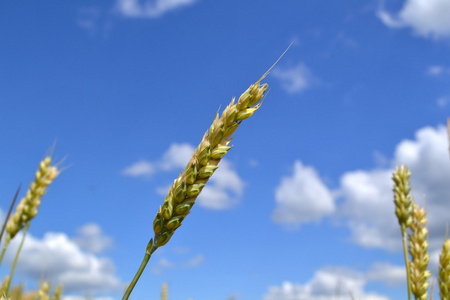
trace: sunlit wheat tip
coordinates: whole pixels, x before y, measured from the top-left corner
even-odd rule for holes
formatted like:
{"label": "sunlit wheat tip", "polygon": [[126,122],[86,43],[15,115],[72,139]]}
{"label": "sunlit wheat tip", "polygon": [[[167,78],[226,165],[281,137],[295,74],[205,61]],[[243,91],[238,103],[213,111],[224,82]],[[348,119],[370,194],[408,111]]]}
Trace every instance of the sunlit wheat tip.
{"label": "sunlit wheat tip", "polygon": [[392,178],[394,182],[394,194],[395,212],[399,223],[402,228],[402,231],[410,226],[412,221],[411,217],[412,209],[412,202],[410,196],[410,189],[409,181],[410,173],[406,166],[402,165],[401,167],[397,167],[394,173]]}

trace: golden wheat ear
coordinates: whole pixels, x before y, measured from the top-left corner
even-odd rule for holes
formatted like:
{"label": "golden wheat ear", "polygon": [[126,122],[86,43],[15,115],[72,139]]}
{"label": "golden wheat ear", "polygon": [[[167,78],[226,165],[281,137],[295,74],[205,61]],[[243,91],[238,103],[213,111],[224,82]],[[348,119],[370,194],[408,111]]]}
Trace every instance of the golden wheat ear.
{"label": "golden wheat ear", "polygon": [[410,270],[411,290],[417,300],[426,300],[428,296],[428,289],[430,284],[428,280],[432,273],[427,269],[430,256],[427,252],[428,248],[428,231],[426,227],[427,220],[426,215],[426,211],[415,203],[414,202],[412,216],[413,221],[410,227],[412,232],[409,236],[409,251],[412,260],[410,263]]}
{"label": "golden wheat ear", "polygon": [[6,242],[8,242],[29,222],[37,215],[42,196],[45,194],[47,188],[58,175],[60,172],[57,167],[51,164],[51,157],[48,156],[40,162],[39,167],[35,174],[35,180],[30,185],[25,197],[21,199],[15,213],[11,217],[8,222],[6,228]]}

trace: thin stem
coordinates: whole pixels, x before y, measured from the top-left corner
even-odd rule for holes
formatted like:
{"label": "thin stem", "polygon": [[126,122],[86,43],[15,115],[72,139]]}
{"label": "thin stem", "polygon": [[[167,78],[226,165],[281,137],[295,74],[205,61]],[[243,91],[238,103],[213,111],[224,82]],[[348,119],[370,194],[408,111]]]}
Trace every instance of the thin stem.
{"label": "thin stem", "polygon": [[402,233],[403,245],[404,254],[406,269],[407,277],[408,295],[408,299],[411,300],[411,288],[410,271],[408,255],[407,250],[407,239],[406,230],[405,226],[402,226],[401,229]]}
{"label": "thin stem", "polygon": [[157,247],[153,245],[153,240],[152,238],[148,244],[146,252],[142,262],[132,281],[127,288],[122,299],[123,300],[128,300],[129,297],[139,279],[145,268],[152,254],[157,248]]}
{"label": "thin stem", "polygon": [[6,290],[6,295],[8,295],[10,287],[14,273],[18,259],[27,233],[27,231],[31,223],[29,222],[27,222],[23,230],[23,236],[15,257],[11,271],[8,283]]}
{"label": "thin stem", "polygon": [[8,247],[9,243],[9,241],[6,241],[4,244],[0,257],[0,264],[1,266],[2,261]]}
{"label": "thin stem", "polygon": [[[0,240],[1,242],[2,238],[4,232],[6,228],[7,223],[10,217],[12,210],[17,199],[17,197],[19,193],[21,186],[20,184],[19,186],[14,197],[12,202],[11,203],[8,213],[4,221],[4,223],[1,230],[0,235]],[[0,262],[1,264],[1,260],[0,258]]]}

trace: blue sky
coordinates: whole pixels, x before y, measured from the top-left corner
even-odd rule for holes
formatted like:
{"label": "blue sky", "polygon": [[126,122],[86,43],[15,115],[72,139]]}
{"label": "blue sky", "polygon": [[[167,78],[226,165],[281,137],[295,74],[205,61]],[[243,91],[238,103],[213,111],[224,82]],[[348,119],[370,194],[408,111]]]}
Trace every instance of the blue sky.
{"label": "blue sky", "polygon": [[[426,204],[429,214],[431,269],[436,269],[439,250],[444,240],[450,199],[450,164],[445,120],[450,114],[450,2],[443,0],[341,1],[298,1],[114,0],[108,1],[8,1],[0,4],[0,125],[1,219],[19,183],[23,183],[22,197],[40,161],[55,142],[54,161],[63,160],[64,170],[47,191],[24,246],[16,278],[31,287],[43,277],[65,285],[65,300],[76,300],[88,294],[100,299],[120,299],[125,284],[131,280],[153,235],[152,221],[170,186],[209,127],[216,112],[257,80],[292,42],[292,46],[265,80],[271,88],[261,108],[238,128],[230,150],[188,216],[169,243],[156,251],[131,297],[135,300],[159,298],[162,283],[168,282],[170,299],[315,300],[333,299],[338,288],[342,299],[349,299],[349,290],[358,298],[377,300],[406,299],[400,232],[394,213],[390,175],[396,164],[408,164],[416,201]],[[2,277],[8,272],[19,238],[15,239],[0,271]]]}

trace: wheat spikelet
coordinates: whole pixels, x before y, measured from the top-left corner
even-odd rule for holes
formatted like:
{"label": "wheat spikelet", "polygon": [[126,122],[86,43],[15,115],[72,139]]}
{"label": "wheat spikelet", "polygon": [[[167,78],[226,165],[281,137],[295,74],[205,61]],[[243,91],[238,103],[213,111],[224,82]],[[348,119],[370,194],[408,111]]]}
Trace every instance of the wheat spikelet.
{"label": "wheat spikelet", "polygon": [[221,116],[217,113],[211,126],[204,136],[191,158],[185,169],[174,182],[156,216],[153,225],[155,235],[147,250],[151,253],[168,242],[177,228],[181,226],[182,222],[187,215],[194,204],[196,199],[207,182],[214,172],[218,169],[218,165],[223,156],[230,150],[231,135],[233,134],[242,121],[250,117],[261,105],[260,101],[268,88],[267,84],[260,83],[267,73],[254,84],[253,84],[241,95],[236,103],[234,98],[228,106],[226,107]]}
{"label": "wheat spikelet", "polygon": [[9,242],[25,225],[27,223],[37,215],[42,196],[45,194],[47,186],[57,177],[60,172],[56,166],[51,166],[51,157],[49,156],[41,161],[38,169],[35,175],[35,180],[30,185],[25,197],[22,198],[15,211],[8,222],[6,229],[7,234],[6,237],[6,242]]}
{"label": "wheat spikelet", "polygon": [[431,275],[431,272],[427,268],[429,260],[429,254],[427,254],[428,244],[427,240],[428,236],[428,231],[425,226],[427,222],[425,210],[423,208],[419,209],[418,205],[414,203],[413,206],[412,218],[413,220],[410,227],[412,232],[409,236],[409,250],[412,260],[410,263],[410,268],[411,290],[416,299],[425,300],[427,299],[427,291],[430,283],[427,281]]}
{"label": "wheat spikelet", "polygon": [[411,188],[409,184],[410,171],[406,168],[407,167],[403,165],[400,167],[397,166],[392,178],[394,182],[394,188],[393,190],[394,194],[395,212],[399,223],[402,229],[402,232],[411,225],[412,221],[411,214],[413,209],[411,200],[410,196],[410,192]]}
{"label": "wheat spikelet", "polygon": [[443,300],[450,300],[450,240],[448,239],[444,242],[442,251],[440,255],[439,262],[439,277],[440,299]]}

